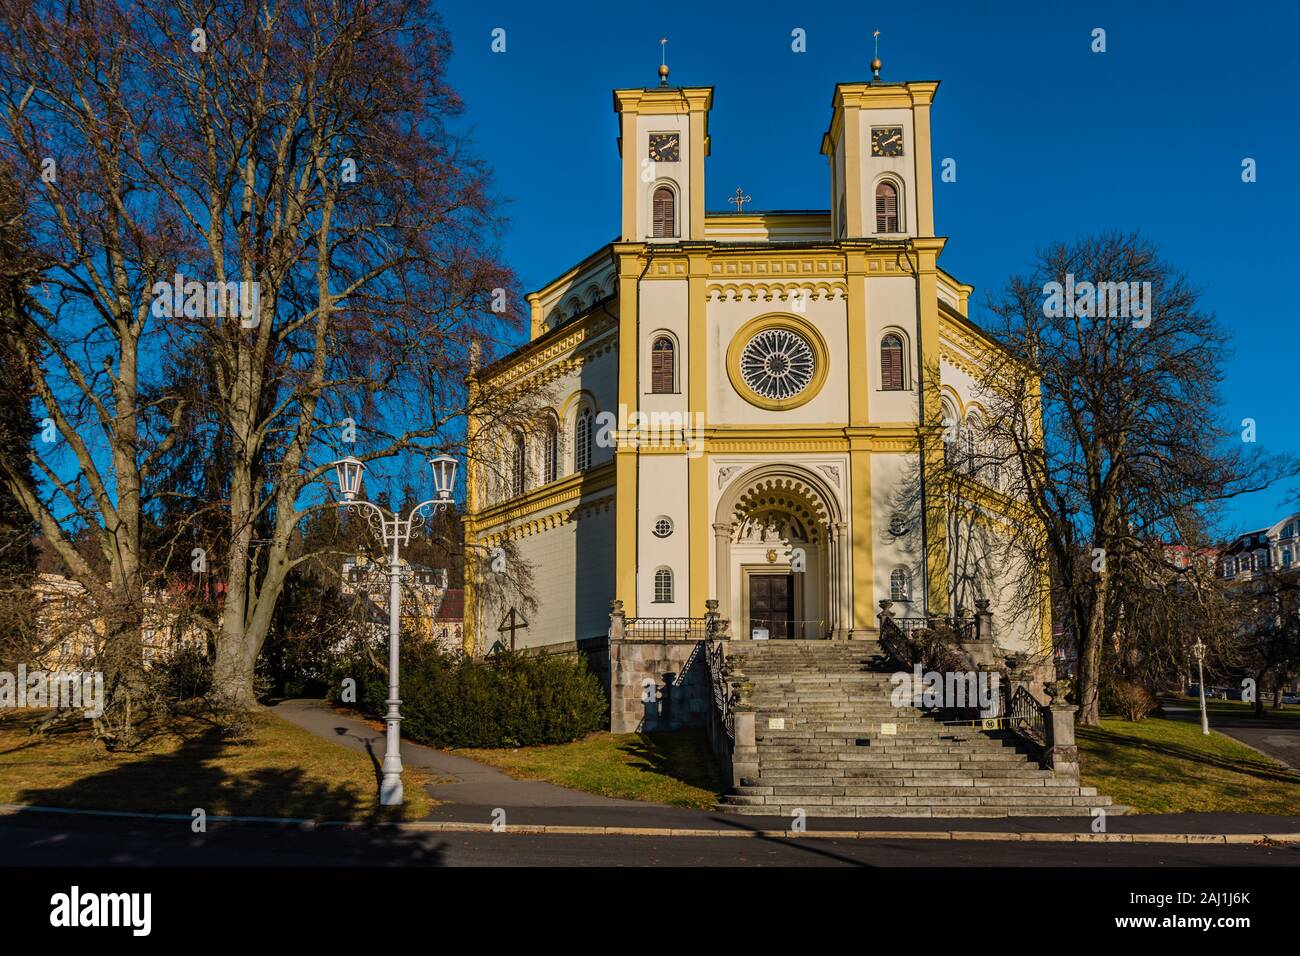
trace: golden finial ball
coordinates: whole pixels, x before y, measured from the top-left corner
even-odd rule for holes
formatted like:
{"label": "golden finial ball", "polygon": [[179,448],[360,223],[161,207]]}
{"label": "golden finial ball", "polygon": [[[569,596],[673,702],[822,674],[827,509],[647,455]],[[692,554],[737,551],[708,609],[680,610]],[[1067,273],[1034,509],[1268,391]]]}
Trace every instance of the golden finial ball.
{"label": "golden finial ball", "polygon": [[669,74],[669,68],[666,64],[662,64],[658,69],[658,74],[661,78],[666,79]]}
{"label": "golden finial ball", "polygon": [[873,73],[879,73],[883,65],[881,60],[879,58],[875,58],[870,62],[870,67]]}

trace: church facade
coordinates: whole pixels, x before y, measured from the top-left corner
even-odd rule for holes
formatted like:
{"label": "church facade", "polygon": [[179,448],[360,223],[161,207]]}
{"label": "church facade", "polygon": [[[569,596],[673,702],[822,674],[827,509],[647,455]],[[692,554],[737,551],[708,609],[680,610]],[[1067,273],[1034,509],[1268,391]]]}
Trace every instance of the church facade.
{"label": "church facade", "polygon": [[471,376],[471,390],[530,396],[527,416],[511,423],[471,416],[465,534],[469,552],[482,558],[466,579],[466,649],[479,654],[494,646],[557,647],[605,637],[614,599],[631,621],[662,622],[665,635],[702,617],[713,599],[735,638],[845,640],[875,638],[882,601],[899,617],[957,614],[991,606],[999,648],[1033,654],[1051,650],[1047,617],[1012,613],[1009,593],[1037,571],[993,556],[1004,522],[995,473],[959,514],[936,497],[937,477],[979,433],[979,358],[995,345],[966,315],[971,289],[937,264],[946,241],[935,233],[930,113],[938,82],[872,82],[836,85],[822,150],[828,208],[824,211],[708,212],[704,200],[713,89],[698,86],[614,90],[622,168],[620,236],[530,295],[530,342]]}

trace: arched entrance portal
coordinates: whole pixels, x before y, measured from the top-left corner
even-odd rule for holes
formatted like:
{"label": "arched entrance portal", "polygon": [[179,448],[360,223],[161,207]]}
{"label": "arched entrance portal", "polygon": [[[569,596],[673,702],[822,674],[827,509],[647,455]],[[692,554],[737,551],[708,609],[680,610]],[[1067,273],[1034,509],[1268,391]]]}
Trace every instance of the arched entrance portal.
{"label": "arched entrance portal", "polygon": [[847,638],[848,634],[848,533],[837,499],[821,479],[797,465],[765,465],[751,470],[733,481],[719,502],[715,523],[715,569],[720,611],[732,621],[732,633],[743,639],[803,639]]}

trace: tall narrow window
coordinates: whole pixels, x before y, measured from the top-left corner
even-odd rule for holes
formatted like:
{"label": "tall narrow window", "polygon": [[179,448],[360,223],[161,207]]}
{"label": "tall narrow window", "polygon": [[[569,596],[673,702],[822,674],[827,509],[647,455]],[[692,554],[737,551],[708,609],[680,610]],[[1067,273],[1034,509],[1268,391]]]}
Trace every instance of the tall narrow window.
{"label": "tall narrow window", "polygon": [[651,361],[651,392],[656,393],[670,393],[674,391],[675,370],[674,359],[674,345],[671,339],[666,336],[661,336],[655,340],[652,346]]}
{"label": "tall narrow window", "polygon": [[910,576],[905,568],[896,568],[891,572],[890,583],[890,598],[894,601],[907,601],[910,597]]}
{"label": "tall narrow window", "polygon": [[962,431],[964,467],[967,473],[974,475],[978,473],[982,464],[981,443],[981,433],[982,429],[980,419],[974,415],[969,415]]}
{"label": "tall narrow window", "polygon": [[888,182],[882,182],[877,185],[875,193],[876,213],[876,233],[896,233],[900,231],[899,224],[898,195],[896,186]]}
{"label": "tall narrow window", "polygon": [[574,467],[576,472],[584,471],[590,466],[592,450],[592,418],[590,409],[584,408],[577,417],[574,430]]}
{"label": "tall narrow window", "polygon": [[903,344],[901,338],[893,333],[884,337],[881,344],[881,371],[882,389],[887,390],[904,390],[904,371]]}
{"label": "tall narrow window", "polygon": [[526,460],[526,440],[522,433],[516,433],[513,440],[511,463],[511,491],[513,496],[521,496],[525,490]]}
{"label": "tall narrow window", "polygon": [[673,190],[666,186],[659,186],[654,190],[652,203],[653,225],[653,238],[670,238],[676,236],[675,208],[675,196]]}
{"label": "tall narrow window", "polygon": [[554,420],[548,420],[544,427],[543,452],[543,481],[547,483],[555,481],[558,476],[558,428]]}
{"label": "tall narrow window", "polygon": [[655,571],[654,585],[655,595],[654,599],[655,603],[670,603],[674,600],[673,595],[673,575],[671,570],[667,568],[661,568]]}
{"label": "tall narrow window", "polygon": [[944,462],[946,466],[956,468],[959,453],[958,436],[960,423],[956,416],[955,408],[945,399],[941,403],[941,423],[944,446]]}

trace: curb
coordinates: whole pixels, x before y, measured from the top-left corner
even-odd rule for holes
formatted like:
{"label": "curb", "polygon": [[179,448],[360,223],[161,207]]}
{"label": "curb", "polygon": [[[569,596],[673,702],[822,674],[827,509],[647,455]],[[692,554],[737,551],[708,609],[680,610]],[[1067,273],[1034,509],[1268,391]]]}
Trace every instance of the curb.
{"label": "curb", "polygon": [[[780,839],[887,840],[1084,843],[1142,843],[1196,845],[1257,844],[1300,844],[1300,833],[1253,833],[1229,834],[1169,833],[1132,834],[1108,833],[875,830],[763,830],[521,824],[500,827],[489,823],[453,822],[368,823],[353,821],[317,821],[300,818],[208,815],[207,823],[266,824],[314,829],[391,829],[415,833],[502,833],[508,835],[605,836]],[[191,815],[76,809],[0,804],[0,816],[22,813],[43,813],[165,821],[191,821]]]}

